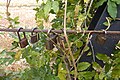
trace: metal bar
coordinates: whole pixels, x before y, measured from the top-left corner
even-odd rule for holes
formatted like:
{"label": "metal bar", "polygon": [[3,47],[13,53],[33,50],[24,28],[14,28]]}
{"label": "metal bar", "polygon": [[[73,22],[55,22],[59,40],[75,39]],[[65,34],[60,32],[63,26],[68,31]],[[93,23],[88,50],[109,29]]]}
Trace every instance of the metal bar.
{"label": "metal bar", "polygon": [[[83,31],[69,30],[65,31],[70,34],[83,33],[89,34],[89,33],[93,34],[92,33],[98,34],[107,34],[116,35],[120,35],[120,31],[106,31],[107,32],[105,33],[105,31],[96,30],[91,30]],[[19,30],[17,29],[0,29],[0,31],[11,32],[17,32]],[[50,30],[46,29],[42,30],[37,29],[33,31],[36,32],[42,32],[46,33]],[[20,32],[32,32],[32,29],[21,29]],[[63,30],[52,30],[53,32],[58,33],[63,33]]]}

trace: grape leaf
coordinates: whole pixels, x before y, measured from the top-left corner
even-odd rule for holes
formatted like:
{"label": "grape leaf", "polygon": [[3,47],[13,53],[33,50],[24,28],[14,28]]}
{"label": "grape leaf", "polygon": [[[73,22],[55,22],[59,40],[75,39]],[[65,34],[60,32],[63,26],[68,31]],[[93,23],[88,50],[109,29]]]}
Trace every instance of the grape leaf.
{"label": "grape leaf", "polygon": [[120,4],[120,0],[110,0],[118,4]]}
{"label": "grape leaf", "polygon": [[59,5],[58,1],[54,1],[52,4],[52,7],[55,13],[57,13],[59,10]]}
{"label": "grape leaf", "polygon": [[51,2],[48,0],[45,6],[44,7],[44,13],[46,17],[47,17],[51,9]]}
{"label": "grape leaf", "polygon": [[110,57],[104,54],[97,54],[96,57],[100,60],[101,60],[106,63],[109,63],[110,59]]}
{"label": "grape leaf", "polygon": [[90,65],[90,63],[86,62],[83,62],[79,63],[77,67],[78,69],[78,71],[82,71],[87,69]]}
{"label": "grape leaf", "polygon": [[108,0],[108,4],[107,2],[108,7],[107,10],[110,16],[114,19],[116,18],[117,14],[117,7],[116,3],[109,0]]}

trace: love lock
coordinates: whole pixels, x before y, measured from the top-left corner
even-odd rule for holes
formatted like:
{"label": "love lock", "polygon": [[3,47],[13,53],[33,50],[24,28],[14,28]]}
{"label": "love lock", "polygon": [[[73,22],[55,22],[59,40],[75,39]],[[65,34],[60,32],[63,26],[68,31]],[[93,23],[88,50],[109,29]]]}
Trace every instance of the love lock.
{"label": "love lock", "polygon": [[[56,40],[57,36],[57,35],[53,33],[50,33],[49,32],[48,37],[46,40],[46,49],[48,50],[52,50],[54,48],[54,44],[57,44],[57,38]],[[49,31],[51,32],[51,30]]]}
{"label": "love lock", "polygon": [[17,32],[19,40],[20,46],[21,48],[25,48],[28,44],[28,42],[26,37],[25,32],[23,32],[24,38],[21,39],[20,34],[19,33],[21,29],[22,29],[24,28],[19,28]]}
{"label": "love lock", "polygon": [[61,48],[63,48],[65,43],[66,43],[66,41],[65,37],[61,36],[58,37],[58,42]]}
{"label": "love lock", "polygon": [[34,35],[33,33],[35,29],[38,29],[36,28],[35,27],[31,33],[31,37],[30,35],[31,39],[30,42],[33,44],[37,42],[38,40],[39,42],[39,34],[36,32]]}

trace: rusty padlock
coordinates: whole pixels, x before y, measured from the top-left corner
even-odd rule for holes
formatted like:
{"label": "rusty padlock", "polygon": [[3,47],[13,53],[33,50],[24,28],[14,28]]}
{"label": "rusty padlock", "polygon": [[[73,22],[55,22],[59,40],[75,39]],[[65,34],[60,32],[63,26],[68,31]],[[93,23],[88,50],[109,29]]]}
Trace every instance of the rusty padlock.
{"label": "rusty padlock", "polygon": [[[54,44],[57,44],[57,38],[56,40],[57,36],[57,35],[53,33],[49,33],[48,36],[48,38],[46,40],[46,49],[48,50],[52,50],[54,48]],[[51,32],[51,31],[50,30],[50,32]]]}
{"label": "rusty padlock", "polygon": [[61,36],[58,37],[58,42],[60,47],[63,48],[65,46],[63,44],[67,43],[66,42],[66,41],[65,37]]}
{"label": "rusty padlock", "polygon": [[25,32],[23,32],[24,38],[21,39],[20,34],[19,33],[21,29],[22,29],[24,28],[19,28],[17,32],[19,40],[19,43],[21,48],[25,48],[28,44],[27,38],[26,37]]}
{"label": "rusty padlock", "polygon": [[37,42],[38,40],[39,42],[39,34],[37,32],[34,34],[33,34],[35,29],[38,29],[36,28],[35,27],[31,33],[31,34],[30,38],[31,36],[30,42],[33,44]]}

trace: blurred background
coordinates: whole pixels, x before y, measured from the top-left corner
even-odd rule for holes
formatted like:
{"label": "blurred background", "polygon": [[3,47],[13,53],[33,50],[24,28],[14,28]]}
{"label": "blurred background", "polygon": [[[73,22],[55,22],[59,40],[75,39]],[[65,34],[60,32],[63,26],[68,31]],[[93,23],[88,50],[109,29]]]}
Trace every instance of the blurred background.
{"label": "blurred background", "polygon": [[[36,0],[11,0],[10,7],[9,6],[9,11],[11,15],[9,16],[12,18],[16,18],[14,17],[19,16],[19,20],[17,20],[21,23],[16,26],[19,26],[28,28],[35,27],[36,27],[35,15],[35,11],[33,10],[36,6],[40,5],[41,1],[42,0],[39,0],[39,3],[36,3]],[[2,17],[0,20],[0,28],[7,28],[9,24],[7,20],[6,19],[6,4],[7,0],[0,0],[0,14]],[[0,49],[6,48],[4,49],[9,49],[9,48],[11,45],[11,43],[13,39],[9,37],[8,33],[4,33],[4,35],[0,35]]]}

